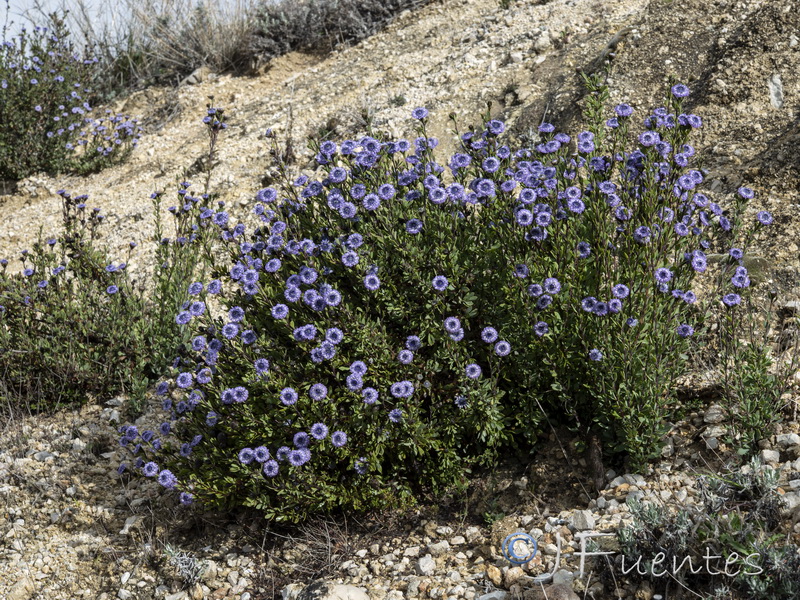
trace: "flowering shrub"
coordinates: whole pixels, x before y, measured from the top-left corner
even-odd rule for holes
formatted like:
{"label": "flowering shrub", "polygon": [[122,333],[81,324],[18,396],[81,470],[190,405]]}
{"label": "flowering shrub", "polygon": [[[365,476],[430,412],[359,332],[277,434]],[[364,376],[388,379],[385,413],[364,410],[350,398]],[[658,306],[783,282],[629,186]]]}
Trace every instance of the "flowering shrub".
{"label": "flowering shrub", "polygon": [[23,272],[7,273],[8,260],[0,260],[0,368],[3,373],[2,395],[15,402],[33,402],[36,409],[53,409],[57,404],[87,401],[87,393],[103,396],[126,391],[138,401],[172,359],[185,335],[171,318],[163,318],[164,307],[179,307],[186,295],[185,272],[193,272],[199,259],[196,249],[175,243],[161,245],[157,253],[162,262],[156,274],[155,291],[136,285],[128,274],[127,265],[137,244],[132,241],[125,261],[113,261],[96,243],[96,234],[104,219],[99,208],[88,208],[86,195],[73,195],[61,190],[65,229],[61,235],[37,242],[30,251],[22,251]]}
{"label": "flowering shrub", "polygon": [[[621,103],[607,122],[601,117],[604,89],[590,79],[589,126],[574,139],[545,123],[540,144],[516,151],[503,144],[504,123],[487,119],[482,129],[461,134],[461,149],[444,166],[434,157],[437,140],[426,136],[427,109],[415,108],[416,140],[382,141],[373,137],[312,145],[322,174],[316,181],[305,176],[256,193],[253,212],[261,223],[250,231],[222,209],[200,215],[215,226],[230,259],[209,281],[196,281],[187,289],[194,297],[175,319],[193,330],[192,352],[175,364],[174,377],[158,386],[166,416],[156,432],[124,426],[120,443],[133,449],[135,470],[180,493],[183,504],[198,498],[214,506],[254,506],[275,520],[299,520],[311,512],[344,506],[358,508],[408,500],[419,490],[461,483],[470,466],[491,463],[499,449],[536,443],[544,417],[561,418],[584,432],[600,433],[609,454],[627,453],[637,466],[658,451],[676,377],[688,368],[685,354],[702,319],[692,287],[696,276],[706,270],[706,248],[731,226],[721,207],[696,190],[705,176],[693,166],[695,152],[687,140],[702,120],[681,110],[687,87],[675,85],[667,105],[648,116],[633,150],[627,151],[632,107]],[[212,299],[222,312],[207,309]]]}
{"label": "flowering shrub", "polygon": [[91,90],[85,86],[91,77],[94,59],[80,57],[74,50],[62,21],[53,15],[53,30],[37,26],[31,33],[23,28],[18,37],[3,41],[0,50],[0,123],[0,179],[18,180],[38,171],[75,171],[83,173],[103,168],[115,160],[122,160],[136,144],[141,131],[137,121],[124,115],[114,115],[108,110],[102,115],[93,117]]}
{"label": "flowering shrub", "polygon": [[[175,322],[173,312],[187,308],[197,315],[197,306],[186,303],[195,289],[186,286],[204,271],[211,259],[207,217],[213,212],[205,206],[212,200],[207,192],[192,195],[189,182],[180,182],[177,192],[179,205],[168,208],[174,219],[174,238],[166,237],[160,214],[161,191],[151,194],[156,218],[154,281],[135,285],[126,268],[137,243],[131,241],[126,261],[116,263],[97,245],[97,231],[104,219],[99,208],[88,208],[85,195],[75,196],[61,189],[64,228],[61,236],[41,240],[30,251],[22,251],[23,272],[7,273],[8,260],[0,260],[0,367],[3,374],[1,393],[16,402],[36,400],[38,409],[51,408],[56,404],[87,400],[87,393],[104,395],[127,391],[138,404],[147,388],[160,376],[189,339],[187,330]],[[212,171],[219,133],[227,127],[222,110],[209,107],[203,120],[209,139],[206,187]]]}

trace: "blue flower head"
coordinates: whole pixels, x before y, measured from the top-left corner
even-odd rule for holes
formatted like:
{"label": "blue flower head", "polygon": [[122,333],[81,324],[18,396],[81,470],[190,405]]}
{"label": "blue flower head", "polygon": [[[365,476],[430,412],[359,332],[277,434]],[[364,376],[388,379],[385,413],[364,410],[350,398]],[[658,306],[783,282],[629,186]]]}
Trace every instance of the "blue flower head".
{"label": "blue flower head", "polygon": [[419,120],[425,119],[429,115],[428,110],[423,107],[419,107],[414,109],[411,114],[413,118]]}

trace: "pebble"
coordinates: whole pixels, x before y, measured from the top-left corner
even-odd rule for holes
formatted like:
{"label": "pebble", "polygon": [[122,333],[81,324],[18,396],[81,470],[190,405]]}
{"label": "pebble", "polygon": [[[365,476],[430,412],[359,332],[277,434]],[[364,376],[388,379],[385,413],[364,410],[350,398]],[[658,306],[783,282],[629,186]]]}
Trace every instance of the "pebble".
{"label": "pebble", "polygon": [[717,424],[723,421],[726,417],[723,409],[720,405],[714,404],[707,409],[705,413],[703,418],[703,422],[710,424]]}
{"label": "pebble", "polygon": [[436,567],[436,564],[433,558],[430,554],[427,554],[418,560],[415,568],[416,572],[420,575],[431,575],[434,571]]}
{"label": "pebble", "polygon": [[450,551],[450,544],[446,540],[442,540],[442,541],[428,545],[428,550],[432,556],[436,557],[446,553]]}
{"label": "pebble", "polygon": [[782,434],[778,435],[776,439],[776,443],[779,449],[783,451],[787,450],[793,447],[800,446],[800,435],[793,433],[788,434]]}
{"label": "pebble", "polygon": [[489,580],[496,586],[502,585],[503,577],[502,571],[497,567],[493,565],[488,565],[486,568],[486,575]]}
{"label": "pebble", "polygon": [[579,531],[590,530],[595,528],[595,519],[591,511],[585,510],[576,511],[571,518],[571,525]]}

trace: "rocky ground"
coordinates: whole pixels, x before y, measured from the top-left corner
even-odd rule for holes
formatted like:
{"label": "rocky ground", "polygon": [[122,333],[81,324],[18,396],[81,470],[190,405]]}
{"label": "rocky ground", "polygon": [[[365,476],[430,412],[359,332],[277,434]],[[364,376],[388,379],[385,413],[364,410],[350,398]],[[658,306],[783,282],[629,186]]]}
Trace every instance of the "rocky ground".
{"label": "rocky ground", "polygon": [[[224,515],[191,511],[164,501],[157,484],[119,474],[116,466],[126,458],[116,444],[118,424],[125,419],[126,400],[119,398],[54,415],[17,417],[5,426],[0,455],[0,540],[0,596],[9,600],[94,598],[101,599],[219,599],[254,600],[282,595],[285,600],[309,600],[303,587],[316,580],[353,587],[338,590],[352,600],[422,598],[503,600],[521,596],[528,600],[579,597],[652,599],[656,593],[664,593],[662,580],[633,582],[620,575],[619,554],[610,556],[611,564],[588,558],[583,579],[578,558],[579,532],[614,532],[631,521],[630,504],[635,498],[687,511],[703,507],[696,479],[700,473],[727,473],[732,449],[719,442],[727,427],[724,412],[715,404],[674,425],[661,459],[645,474],[607,473],[608,484],[599,494],[589,491],[586,462],[565,433],[555,431],[528,465],[512,461],[474,480],[466,496],[426,502],[406,514],[375,514],[324,519],[294,528],[268,528],[253,514]],[[800,424],[791,420],[762,445],[760,457],[780,474],[778,491],[785,501],[781,529],[793,543],[800,543],[800,479],[793,479],[800,470]],[[539,543],[539,553],[521,568],[513,566],[502,554],[502,544],[508,533],[529,532]],[[618,552],[615,535],[601,548]],[[137,422],[142,426],[156,409],[156,402]]]}
{"label": "rocky ground", "polygon": [[[57,188],[85,194],[108,216],[104,240],[120,257],[130,240],[146,242],[153,226],[149,193],[200,176],[193,168],[206,146],[201,121],[207,101],[226,108],[231,127],[224,135],[212,183],[233,210],[244,213],[274,165],[262,133],[271,126],[283,146],[290,140],[298,156],[294,168],[309,169],[311,154],[304,151],[306,137],[327,132],[339,139],[363,134],[368,123],[395,136],[410,135],[410,109],[424,105],[432,111],[431,129],[446,152],[454,147],[447,116],[456,112],[462,124],[473,124],[491,99],[493,116],[507,120],[510,137],[524,141],[543,118],[573,132],[582,102],[578,71],[591,72],[610,60],[612,101],[631,102],[641,115],[658,104],[671,74],[691,86],[690,109],[706,123],[695,145],[705,158],[710,194],[722,201],[743,184],[758,191],[752,210],[769,209],[777,219],[769,237],[758,239],[754,252],[765,261],[763,281],[779,289],[784,306],[799,299],[797,213],[800,202],[800,171],[797,148],[800,137],[800,7],[797,0],[700,1],[632,0],[512,0],[508,9],[495,0],[443,0],[400,16],[385,30],[355,46],[321,57],[293,54],[274,60],[259,76],[236,78],[200,72],[178,90],[146,89],[115,107],[142,118],[147,130],[130,162],[88,177],[33,176],[21,182],[13,194],[0,197],[0,255],[13,259],[35,240],[40,224],[46,233],[58,231],[60,209]],[[118,474],[117,426],[126,421],[126,399],[101,399],[101,403],[49,416],[3,415],[0,439],[0,597],[18,600],[30,598],[171,598],[296,598],[298,586],[319,578],[364,588],[371,598],[502,598],[505,592],[533,597],[538,586],[530,578],[553,569],[555,533],[560,533],[565,553],[579,530],[612,531],[628,518],[627,497],[652,496],[657,502],[696,500],[696,470],[725,471],[732,449],[719,442],[726,424],[708,405],[673,426],[666,456],[646,474],[610,473],[602,493],[590,493],[583,456],[575,454],[570,436],[556,432],[531,464],[511,464],[474,482],[468,503],[432,501],[413,513],[377,515],[317,522],[298,529],[265,529],[253,515],[225,516],[192,512],[165,505],[154,486]],[[796,512],[800,499],[790,472],[800,470],[800,439],[793,415],[794,391],[781,430],[762,444],[763,458],[781,470],[786,534],[797,543]],[[599,581],[595,563],[592,577],[579,580],[570,559],[555,576],[547,597],[618,597],[654,598],[656,585]],[[501,557],[500,541],[518,528],[540,538],[540,562],[515,570]],[[131,268],[143,270],[149,251],[144,243]]]}

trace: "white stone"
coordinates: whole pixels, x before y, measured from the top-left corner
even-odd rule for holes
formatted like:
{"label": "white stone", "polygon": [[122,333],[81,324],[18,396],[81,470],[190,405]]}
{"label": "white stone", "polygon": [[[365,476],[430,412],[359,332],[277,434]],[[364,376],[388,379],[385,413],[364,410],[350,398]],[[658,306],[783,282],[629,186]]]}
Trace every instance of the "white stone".
{"label": "white stone", "polygon": [[428,550],[432,556],[439,556],[449,551],[450,549],[450,544],[446,540],[442,540],[442,541],[431,544],[428,545]]}
{"label": "white stone", "polygon": [[426,554],[417,561],[415,568],[417,574],[425,576],[433,574],[436,568],[436,564],[433,558],[430,554]]}
{"label": "white stone", "polygon": [[505,600],[511,596],[508,592],[501,590],[496,590],[496,591],[486,594],[479,596],[477,600]]}
{"label": "white stone", "polygon": [[765,449],[760,452],[762,462],[767,464],[772,463],[778,463],[780,460],[780,455],[778,451]]}
{"label": "white stone", "polygon": [[366,592],[362,589],[352,585],[336,584],[320,580],[314,582],[301,591],[296,600],[370,600]]}
{"label": "white stone", "polygon": [[455,536],[449,540],[450,545],[463,545],[466,543],[466,539],[462,536]]}
{"label": "white stone", "polygon": [[297,583],[293,583],[287,585],[281,592],[282,600],[295,600],[304,587],[302,584]]}
{"label": "white stone", "polygon": [[585,510],[575,512],[570,520],[573,527],[580,531],[593,529],[595,526],[595,519],[591,511]]}
{"label": "white stone", "polygon": [[708,424],[717,424],[721,422],[725,419],[725,415],[723,410],[720,405],[714,404],[709,407],[705,413],[703,421]]}
{"label": "white stone", "polygon": [[571,571],[564,569],[560,569],[554,573],[552,583],[554,585],[564,584],[571,585],[574,579],[574,575]]}
{"label": "white stone", "polygon": [[792,491],[785,494],[782,497],[785,503],[786,510],[790,512],[800,505],[800,493]]}
{"label": "white stone", "polygon": [[800,435],[793,433],[787,434],[781,434],[776,437],[776,441],[777,445],[780,450],[786,450],[792,447],[800,445]]}

